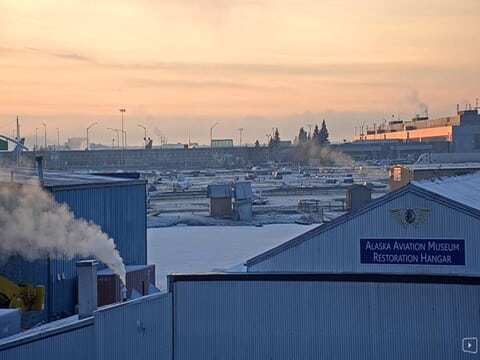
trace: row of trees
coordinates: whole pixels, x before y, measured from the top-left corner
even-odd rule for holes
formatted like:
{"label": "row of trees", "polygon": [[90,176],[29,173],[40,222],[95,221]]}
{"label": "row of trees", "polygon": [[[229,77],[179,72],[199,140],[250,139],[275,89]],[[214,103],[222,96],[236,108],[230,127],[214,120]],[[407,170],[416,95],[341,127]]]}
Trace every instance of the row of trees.
{"label": "row of trees", "polygon": [[[321,126],[315,125],[314,129],[312,133],[307,133],[303,127],[300,128],[298,137],[295,140],[296,145],[293,156],[295,161],[300,164],[304,165],[308,163],[310,157],[312,157],[319,153],[319,149],[323,148],[330,143],[329,140],[329,134],[325,120],[323,120]],[[281,140],[278,128],[276,128],[272,136],[268,135],[269,139],[267,150],[267,160],[279,160],[282,156],[281,152],[282,150],[280,146]],[[259,140],[255,141],[255,158],[261,158],[261,148]]]}
{"label": "row of trees", "polygon": [[329,134],[326,123],[323,119],[320,130],[317,124],[315,125],[314,130],[312,134],[306,132],[303,127],[300,128],[298,137],[297,138],[297,145],[302,145],[310,143],[314,145],[320,146],[329,144]]}

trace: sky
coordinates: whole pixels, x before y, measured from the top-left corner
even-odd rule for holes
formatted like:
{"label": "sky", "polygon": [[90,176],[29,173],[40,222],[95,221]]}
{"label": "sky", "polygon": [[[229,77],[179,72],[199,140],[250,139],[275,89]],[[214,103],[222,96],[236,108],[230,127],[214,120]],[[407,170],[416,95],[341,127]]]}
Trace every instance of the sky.
{"label": "sky", "polygon": [[169,143],[186,142],[209,143],[211,132],[213,139],[230,138],[236,143],[266,142],[273,129],[278,127],[281,139],[293,140],[303,126],[306,130],[325,119],[332,142],[351,140],[362,124],[375,124],[394,118],[408,119],[428,108],[430,117],[453,115],[457,105],[474,104],[480,93],[480,26],[478,21],[480,1],[476,0],[184,0],[102,0],[34,1],[0,0],[0,134],[14,136],[16,115],[20,119],[21,135],[27,137],[27,145],[43,143],[46,132],[48,144],[64,143],[69,137],[86,137],[87,126],[91,142],[111,145],[117,134],[108,128],[120,129],[122,125],[120,108],[126,108],[123,121],[128,145],[142,145],[145,131],[157,146],[163,137]]}

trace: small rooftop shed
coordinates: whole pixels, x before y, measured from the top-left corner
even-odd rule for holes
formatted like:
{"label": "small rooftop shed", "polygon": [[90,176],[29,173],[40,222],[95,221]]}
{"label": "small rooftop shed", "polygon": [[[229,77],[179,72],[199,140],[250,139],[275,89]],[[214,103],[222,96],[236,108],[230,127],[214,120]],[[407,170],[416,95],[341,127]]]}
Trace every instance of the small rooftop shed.
{"label": "small rooftop shed", "polygon": [[237,181],[234,186],[234,207],[233,212],[235,220],[244,221],[248,221],[252,220],[252,193],[251,182],[247,181]]}
{"label": "small rooftop shed", "polygon": [[210,211],[209,215],[216,218],[231,217],[232,215],[232,187],[228,184],[212,184],[207,186],[207,197],[210,198]]}

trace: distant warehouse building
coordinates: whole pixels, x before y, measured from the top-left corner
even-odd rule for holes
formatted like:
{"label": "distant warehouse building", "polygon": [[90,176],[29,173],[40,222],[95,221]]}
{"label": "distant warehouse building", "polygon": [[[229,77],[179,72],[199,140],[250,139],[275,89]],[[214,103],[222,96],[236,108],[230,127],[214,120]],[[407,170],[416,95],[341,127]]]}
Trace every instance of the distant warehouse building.
{"label": "distant warehouse building", "polygon": [[355,136],[355,140],[365,141],[372,140],[390,140],[397,139],[407,141],[418,141],[422,142],[429,141],[447,141],[451,144],[449,151],[454,152],[476,152],[480,151],[480,115],[477,108],[475,109],[457,110],[456,115],[431,119],[427,116],[417,116],[408,121],[398,120],[391,121],[387,124],[376,125],[368,127],[364,130],[362,125],[362,132]]}

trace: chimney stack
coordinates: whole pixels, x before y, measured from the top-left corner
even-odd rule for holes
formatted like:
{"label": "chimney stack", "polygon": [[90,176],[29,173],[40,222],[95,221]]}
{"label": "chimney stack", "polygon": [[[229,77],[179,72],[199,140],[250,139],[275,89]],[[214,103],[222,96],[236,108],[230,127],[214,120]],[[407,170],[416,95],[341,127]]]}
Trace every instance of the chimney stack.
{"label": "chimney stack", "polygon": [[35,158],[37,163],[37,167],[39,180],[41,185],[43,185],[44,181],[43,170],[43,156],[41,155],[36,155]]}
{"label": "chimney stack", "polygon": [[97,292],[97,269],[96,269],[98,262],[95,260],[84,260],[77,262],[78,290],[78,313],[79,319],[90,317],[97,308],[97,301],[98,297]]}

